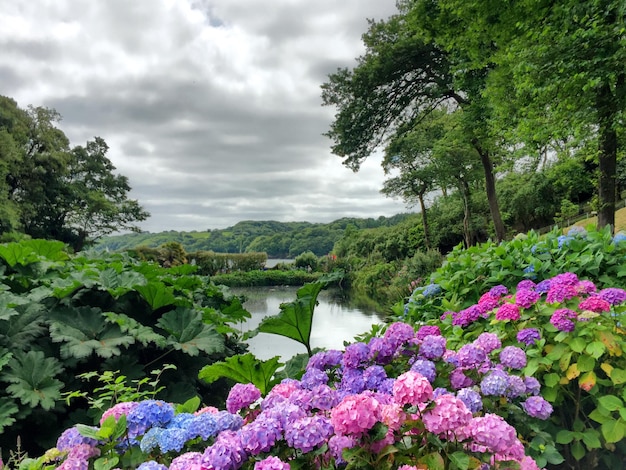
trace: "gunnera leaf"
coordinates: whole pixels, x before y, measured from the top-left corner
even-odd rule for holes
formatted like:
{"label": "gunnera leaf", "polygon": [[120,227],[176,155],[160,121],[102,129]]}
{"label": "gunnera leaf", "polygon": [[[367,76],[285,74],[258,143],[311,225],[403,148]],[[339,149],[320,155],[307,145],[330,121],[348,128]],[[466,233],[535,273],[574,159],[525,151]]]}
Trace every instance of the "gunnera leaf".
{"label": "gunnera leaf", "polygon": [[198,376],[201,380],[211,383],[223,377],[228,378],[240,383],[252,383],[265,395],[278,380],[274,380],[274,376],[278,368],[282,365],[279,361],[278,355],[265,361],[258,359],[251,352],[244,355],[238,355],[227,358],[225,361],[211,364],[201,369]]}
{"label": "gunnera leaf", "polygon": [[180,307],[164,314],[156,324],[170,335],[167,339],[169,345],[191,356],[195,356],[202,352],[209,354],[225,351],[224,339],[222,335],[218,333],[214,326],[203,323],[201,312],[187,308],[180,308]]}
{"label": "gunnera leaf", "polygon": [[0,374],[0,380],[12,383],[5,389],[9,394],[20,401],[25,405],[32,407],[40,406],[46,410],[52,409],[55,405],[56,400],[61,398],[61,390],[64,384],[54,377],[62,371],[61,363],[53,357],[45,357],[42,351],[30,351],[26,353],[18,351]]}

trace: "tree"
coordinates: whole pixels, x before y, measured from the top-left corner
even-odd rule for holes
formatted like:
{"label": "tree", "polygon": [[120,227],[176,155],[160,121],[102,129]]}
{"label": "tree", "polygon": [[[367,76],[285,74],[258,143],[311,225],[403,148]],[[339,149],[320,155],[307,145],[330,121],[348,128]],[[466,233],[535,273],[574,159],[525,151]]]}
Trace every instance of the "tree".
{"label": "tree", "polygon": [[[515,109],[521,126],[540,130],[533,133],[539,142],[565,136],[596,143],[598,168],[599,226],[614,225],[616,182],[616,162],[620,147],[618,132],[624,126],[623,115],[626,104],[626,35],[624,29],[626,11],[622,0],[597,0],[586,2],[575,0],[534,0],[523,2],[490,2],[478,0],[439,0],[439,5],[449,13],[449,24],[455,25],[448,41],[456,47],[463,47],[474,52],[469,68],[481,67],[489,63],[492,77],[490,95],[497,98],[494,104],[508,112]],[[491,45],[488,53],[482,54],[477,51],[487,49],[476,45]],[[504,94],[500,88],[504,82],[509,94]]]}
{"label": "tree", "polygon": [[29,106],[26,110],[20,109],[15,101],[6,97],[0,97],[0,234],[18,230],[34,238],[55,239],[68,243],[76,252],[100,236],[124,229],[135,230],[134,222],[144,220],[150,215],[139,206],[137,201],[128,199],[127,194],[130,190],[127,177],[114,174],[115,168],[106,156],[108,147],[102,138],[97,137],[85,146],[70,147],[68,137],[55,125],[62,117],[53,109]]}
{"label": "tree", "polygon": [[497,240],[503,239],[505,234],[495,191],[495,178],[492,160],[494,145],[487,131],[488,114],[489,110],[482,95],[486,76],[473,70],[465,74],[454,64],[461,60],[452,52],[440,47],[434,39],[433,31],[425,26],[430,19],[430,1],[398,1],[399,13],[382,22],[370,21],[370,28],[363,36],[366,52],[353,70],[341,69],[329,76],[329,81],[322,85],[322,98],[325,105],[337,106],[338,111],[327,135],[334,141],[332,151],[344,159],[344,164],[356,172],[364,160],[389,138],[396,138],[411,130],[416,124],[442,105],[462,110],[465,115],[463,122],[466,141],[474,147],[480,157],[485,177],[485,186]]}

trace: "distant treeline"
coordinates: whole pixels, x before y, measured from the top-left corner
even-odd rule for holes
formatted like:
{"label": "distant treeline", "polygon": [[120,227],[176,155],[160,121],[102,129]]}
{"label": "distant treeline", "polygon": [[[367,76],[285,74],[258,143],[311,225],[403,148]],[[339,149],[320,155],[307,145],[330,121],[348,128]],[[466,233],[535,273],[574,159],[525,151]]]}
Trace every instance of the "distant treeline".
{"label": "distant treeline", "polygon": [[179,242],[186,252],[212,251],[218,253],[264,252],[271,258],[293,258],[309,250],[320,257],[332,251],[335,243],[343,236],[347,228],[356,229],[364,229],[394,226],[410,217],[415,217],[414,214],[399,214],[391,217],[365,218],[344,218],[328,223],[260,221],[243,221],[225,229],[209,229],[205,231],[182,232],[173,230],[156,233],[145,232],[103,237],[96,246],[97,250],[126,251],[142,246],[156,248],[171,242]]}

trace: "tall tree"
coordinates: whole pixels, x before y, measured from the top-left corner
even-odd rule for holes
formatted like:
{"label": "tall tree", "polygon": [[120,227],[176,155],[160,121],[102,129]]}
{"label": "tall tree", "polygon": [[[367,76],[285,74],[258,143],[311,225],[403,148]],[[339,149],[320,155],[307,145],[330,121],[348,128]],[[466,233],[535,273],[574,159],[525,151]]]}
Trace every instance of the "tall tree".
{"label": "tall tree", "polygon": [[97,137],[85,146],[70,147],[68,137],[55,125],[62,119],[54,109],[29,106],[26,110],[20,109],[14,100],[0,96],[0,233],[19,231],[36,238],[56,239],[66,242],[76,250],[80,250],[88,243],[100,236],[124,229],[136,229],[134,222],[144,220],[149,216],[136,201],[128,198],[130,188],[127,177],[114,174],[115,168],[106,156],[108,148],[103,139]]}
{"label": "tall tree", "polygon": [[485,186],[497,240],[504,239],[505,231],[496,197],[493,161],[494,145],[488,134],[488,111],[482,92],[485,85],[485,75],[475,71],[465,74],[455,64],[459,59],[451,52],[438,45],[426,23],[429,17],[422,15],[422,9],[428,12],[431,6],[426,0],[398,2],[399,13],[384,21],[377,22],[371,21],[369,29],[362,37],[367,50],[353,70],[344,68],[329,76],[329,81],[322,85],[322,103],[338,107],[328,135],[334,142],[331,150],[344,159],[344,164],[357,172],[362,162],[390,137],[395,138],[409,131],[432,111],[444,104],[450,108],[458,107],[465,114],[464,125],[465,138],[477,151],[484,170]]}
{"label": "tall tree", "polygon": [[[441,8],[449,13],[448,25],[455,25],[447,41],[452,47],[462,47],[474,52],[471,67],[478,67],[489,63],[493,77],[491,95],[496,97],[496,106],[507,104],[506,113],[516,110],[525,129],[539,129],[532,134],[541,141],[567,136],[586,141],[595,140],[597,150],[599,211],[598,226],[614,225],[617,156],[620,150],[618,131],[624,127],[624,111],[626,107],[626,9],[622,0],[597,0],[582,2],[575,0],[530,0],[518,2],[499,2],[476,0],[440,0]],[[505,81],[508,90],[516,90],[505,97],[497,89]],[[491,46],[490,54],[479,54],[486,44]]]}

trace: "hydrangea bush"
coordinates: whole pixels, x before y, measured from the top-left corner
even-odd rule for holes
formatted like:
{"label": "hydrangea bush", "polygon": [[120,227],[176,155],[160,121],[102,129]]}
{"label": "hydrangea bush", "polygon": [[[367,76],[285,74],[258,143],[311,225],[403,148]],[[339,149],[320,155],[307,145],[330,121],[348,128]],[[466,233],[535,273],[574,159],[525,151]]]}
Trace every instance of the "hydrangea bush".
{"label": "hydrangea bush", "polygon": [[177,406],[155,399],[119,403],[104,413],[97,427],[75,426],[63,432],[56,446],[39,459],[24,462],[26,468],[94,469],[139,468],[143,470],[226,469],[369,469],[539,469],[538,465],[525,451],[526,438],[510,424],[512,419],[533,423],[549,419],[553,407],[541,395],[539,381],[523,373],[528,364],[526,352],[519,346],[504,347],[496,334],[484,333],[454,350],[438,326],[428,325],[415,330],[410,324],[398,322],[390,325],[382,335],[347,345],[344,351],[334,350],[318,352],[311,357],[300,380],[285,379],[263,396],[253,384],[237,384],[230,391],[224,411],[209,407],[194,411],[191,403]]}

